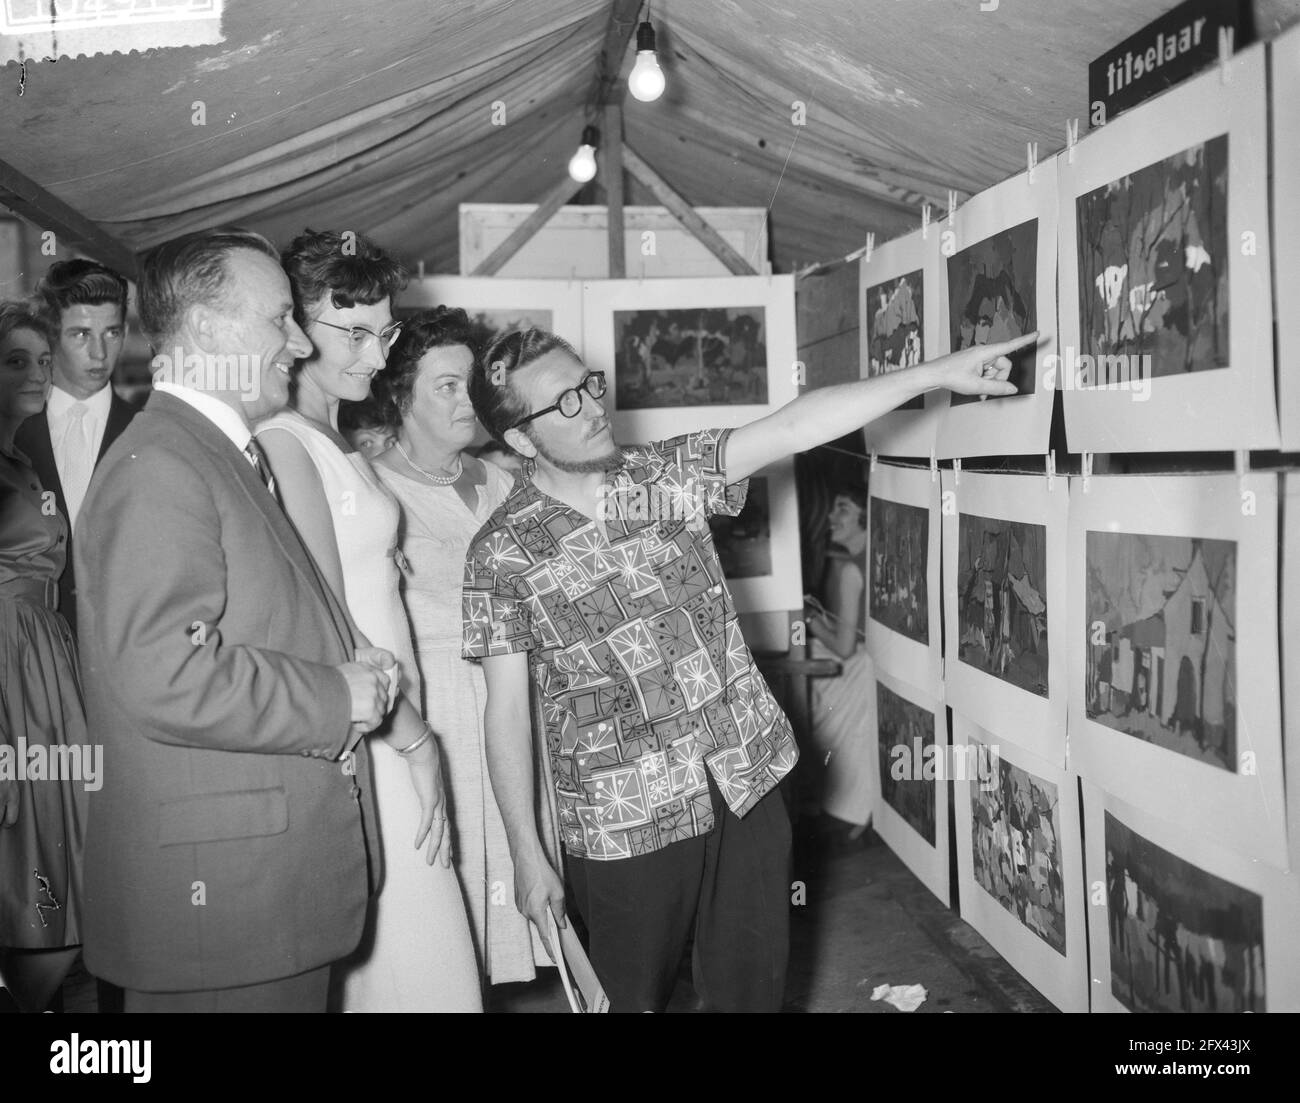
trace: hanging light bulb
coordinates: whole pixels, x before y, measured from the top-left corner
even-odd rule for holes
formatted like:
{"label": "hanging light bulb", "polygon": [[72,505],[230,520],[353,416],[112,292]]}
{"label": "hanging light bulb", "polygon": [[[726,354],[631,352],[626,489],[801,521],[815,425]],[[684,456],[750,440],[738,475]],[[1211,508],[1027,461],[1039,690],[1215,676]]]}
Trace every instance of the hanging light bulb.
{"label": "hanging light bulb", "polygon": [[636,100],[643,102],[652,102],[661,96],[665,88],[665,78],[658,62],[655,47],[655,33],[650,21],[644,21],[639,24],[637,31],[637,48],[636,61],[628,79],[629,91]]}
{"label": "hanging light bulb", "polygon": [[568,169],[569,174],[574,181],[585,184],[593,179],[597,172],[597,164],[595,154],[600,132],[593,126],[589,125],[584,127],[580,146],[569,162]]}

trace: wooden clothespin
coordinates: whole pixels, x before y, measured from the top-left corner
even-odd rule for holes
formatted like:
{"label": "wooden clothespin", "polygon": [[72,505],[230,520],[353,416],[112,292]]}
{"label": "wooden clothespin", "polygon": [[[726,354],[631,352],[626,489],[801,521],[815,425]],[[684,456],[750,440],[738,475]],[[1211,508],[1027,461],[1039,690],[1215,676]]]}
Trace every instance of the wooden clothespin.
{"label": "wooden clothespin", "polygon": [[1238,482],[1239,499],[1245,490],[1245,483],[1250,468],[1249,451],[1239,450],[1234,453],[1234,467]]}
{"label": "wooden clothespin", "polygon": [[1066,122],[1067,139],[1066,151],[1067,159],[1067,163],[1074,164],[1075,148],[1078,143],[1078,139],[1079,121],[1077,117]]}
{"label": "wooden clothespin", "polygon": [[955,228],[955,218],[957,206],[957,192],[952,189],[948,189],[948,213],[949,229]]}
{"label": "wooden clothespin", "polygon": [[931,206],[928,202],[922,204],[922,222],[923,240],[928,240],[928,232],[931,219]]}
{"label": "wooden clothespin", "polygon": [[1046,468],[1047,488],[1049,493],[1053,492],[1056,475],[1056,460],[1054,448],[1046,456],[1045,466]]}
{"label": "wooden clothespin", "polygon": [[953,461],[954,487],[959,487],[962,467],[962,460],[956,457]]}
{"label": "wooden clothespin", "polygon": [[1038,146],[1037,142],[1027,142],[1027,150],[1028,182],[1031,186],[1034,183],[1035,171],[1038,161]]}
{"label": "wooden clothespin", "polygon": [[868,232],[866,236],[865,250],[863,256],[866,263],[870,263],[874,252],[875,240],[875,232]]}
{"label": "wooden clothespin", "polygon": [[425,279],[425,263],[423,259],[420,259],[417,263],[417,272],[419,281]]}
{"label": "wooden clothespin", "polygon": [[1093,470],[1093,453],[1085,451],[1081,453],[1082,492],[1087,495]]}
{"label": "wooden clothespin", "polygon": [[870,451],[869,458],[869,473],[874,473],[877,466],[877,453],[874,449]]}
{"label": "wooden clothespin", "polygon": [[1231,63],[1234,51],[1234,27],[1219,27],[1218,42],[1218,58],[1220,71],[1221,83],[1227,86],[1231,81]]}
{"label": "wooden clothespin", "polygon": [[936,450],[932,447],[930,453],[930,470],[932,483],[937,482],[939,477],[936,454]]}

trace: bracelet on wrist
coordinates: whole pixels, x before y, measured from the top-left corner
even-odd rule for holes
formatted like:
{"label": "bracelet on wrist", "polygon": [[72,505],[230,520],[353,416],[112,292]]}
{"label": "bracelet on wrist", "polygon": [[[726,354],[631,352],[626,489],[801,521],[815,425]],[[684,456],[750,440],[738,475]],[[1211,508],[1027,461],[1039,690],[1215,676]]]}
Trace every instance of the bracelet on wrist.
{"label": "bracelet on wrist", "polygon": [[418,738],[406,747],[397,750],[397,753],[402,756],[409,756],[421,747],[432,738],[433,734],[432,727],[426,721],[423,725],[424,730]]}

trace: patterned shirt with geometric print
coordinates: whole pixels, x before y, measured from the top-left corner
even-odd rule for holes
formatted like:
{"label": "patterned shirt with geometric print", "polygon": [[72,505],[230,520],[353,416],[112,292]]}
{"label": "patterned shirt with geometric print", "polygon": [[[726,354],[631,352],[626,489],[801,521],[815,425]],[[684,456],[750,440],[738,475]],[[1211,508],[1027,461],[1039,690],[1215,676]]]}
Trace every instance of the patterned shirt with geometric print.
{"label": "patterned shirt with geometric print", "polygon": [[715,826],[706,769],[731,809],[742,817],[790,771],[798,756],[793,734],[742,638],[707,521],[713,515],[737,516],[744,503],[748,482],[727,486],[724,459],[729,430],[712,429],[624,450],[622,463],[602,485],[598,512],[605,527],[544,494],[525,478],[479,532],[468,550],[463,596],[464,658],[471,659],[528,651],[556,790],[561,839],[573,857],[611,860],[646,854],[708,832]]}

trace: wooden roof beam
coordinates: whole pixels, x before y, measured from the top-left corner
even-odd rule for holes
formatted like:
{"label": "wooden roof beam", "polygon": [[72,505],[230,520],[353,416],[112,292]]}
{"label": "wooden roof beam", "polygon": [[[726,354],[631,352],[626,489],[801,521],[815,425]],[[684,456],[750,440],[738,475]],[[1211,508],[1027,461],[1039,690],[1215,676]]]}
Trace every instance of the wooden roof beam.
{"label": "wooden roof beam", "polygon": [[564,176],[552,188],[539,204],[515,230],[475,268],[471,276],[493,276],[526,244],[583,185],[576,182],[568,175],[566,170]]}
{"label": "wooden roof beam", "polygon": [[756,270],[719,235],[694,209],[683,197],[624,141],[623,148],[623,162],[628,172],[650,191],[658,203],[664,206],[673,216],[735,275],[756,275]]}
{"label": "wooden roof beam", "polygon": [[28,219],[43,230],[53,231],[64,245],[73,245],[90,257],[112,268],[134,282],[138,277],[138,258],[133,250],[6,162],[0,160],[0,203]]}
{"label": "wooden roof beam", "polygon": [[596,76],[588,103],[589,107],[603,107],[612,102],[621,102],[626,91],[625,86],[621,86],[619,79],[627,48],[637,24],[643,0],[612,0],[604,39],[596,68]]}

